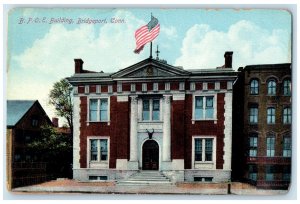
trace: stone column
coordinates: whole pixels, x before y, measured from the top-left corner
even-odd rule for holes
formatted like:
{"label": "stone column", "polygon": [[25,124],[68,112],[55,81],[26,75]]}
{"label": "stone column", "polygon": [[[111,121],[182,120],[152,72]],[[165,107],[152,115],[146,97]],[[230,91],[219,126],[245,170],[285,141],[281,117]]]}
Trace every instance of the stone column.
{"label": "stone column", "polygon": [[138,149],[137,148],[137,129],[138,113],[137,96],[131,96],[131,109],[130,126],[130,161],[138,161],[137,156]]}
{"label": "stone column", "polygon": [[165,161],[171,161],[171,107],[170,100],[171,96],[169,95],[165,95],[164,98],[164,103],[163,122],[163,141],[162,156],[162,160]]}

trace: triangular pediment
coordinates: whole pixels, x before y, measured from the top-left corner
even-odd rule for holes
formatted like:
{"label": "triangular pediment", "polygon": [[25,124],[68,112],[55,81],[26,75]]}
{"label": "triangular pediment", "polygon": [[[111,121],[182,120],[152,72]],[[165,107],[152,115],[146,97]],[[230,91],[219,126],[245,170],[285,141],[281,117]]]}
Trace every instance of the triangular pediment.
{"label": "triangular pediment", "polygon": [[158,77],[174,77],[179,76],[177,77],[183,76],[187,76],[191,73],[187,71],[186,71],[181,68],[175,67],[166,63],[156,60],[149,58],[147,59],[142,61],[138,63],[121,70],[117,72],[112,75],[113,78],[137,78]]}

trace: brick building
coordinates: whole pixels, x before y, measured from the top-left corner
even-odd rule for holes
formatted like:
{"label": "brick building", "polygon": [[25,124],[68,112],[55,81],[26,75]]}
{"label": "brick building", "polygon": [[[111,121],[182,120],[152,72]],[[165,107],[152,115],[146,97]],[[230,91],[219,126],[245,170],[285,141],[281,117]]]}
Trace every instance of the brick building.
{"label": "brick building", "polygon": [[233,178],[237,180],[245,180],[261,188],[287,188],[290,182],[291,164],[291,83],[291,64],[270,64],[268,65],[251,65],[239,69],[238,79],[234,86],[233,115]]}
{"label": "brick building", "polygon": [[213,182],[228,181],[231,177],[232,115],[232,87],[237,74],[232,68],[232,52],[225,52],[225,66],[211,69],[187,70],[167,64],[164,60],[149,58],[114,73],[93,72],[83,69],[83,61],[75,58],[75,74],[67,79],[73,86],[74,113],[73,164],[73,178],[82,181],[95,180],[116,180],[126,178],[140,170],[158,170],[174,182],[179,181],[200,181]]}
{"label": "brick building", "polygon": [[7,127],[6,138],[7,160],[6,164],[7,170],[7,185],[8,189],[20,186],[30,185],[44,181],[47,179],[46,170],[46,163],[41,163],[39,159],[41,157],[35,152],[30,150],[25,146],[35,138],[40,137],[41,131],[40,127],[47,124],[52,125],[51,121],[40,104],[37,100],[7,100]]}

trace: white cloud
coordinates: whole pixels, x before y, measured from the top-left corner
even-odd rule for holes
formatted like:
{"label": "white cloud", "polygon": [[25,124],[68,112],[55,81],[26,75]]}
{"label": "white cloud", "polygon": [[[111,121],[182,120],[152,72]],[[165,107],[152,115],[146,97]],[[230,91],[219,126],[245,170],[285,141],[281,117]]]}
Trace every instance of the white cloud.
{"label": "white cloud", "polygon": [[200,25],[195,25],[188,30],[183,41],[181,51],[181,56],[175,61],[175,65],[182,66],[185,68],[214,68],[218,66],[222,66],[224,64],[224,60],[223,56],[225,51],[234,51],[233,60],[233,67],[236,69],[241,66],[256,64],[281,63],[290,62],[290,35],[288,31],[278,30],[269,31],[260,27],[253,23],[248,21],[242,20],[232,25],[227,32],[223,32],[212,29],[209,25],[202,24]]}
{"label": "white cloud", "polygon": [[114,72],[131,65],[139,61],[148,57],[148,52],[143,52],[138,55],[133,53],[135,45],[134,33],[138,25],[144,25],[144,22],[136,18],[131,13],[124,10],[118,10],[115,15],[120,18],[124,18],[126,23],[120,24],[113,24],[109,23],[102,25],[98,31],[93,25],[81,25],[74,29],[68,29],[60,24],[52,25],[47,33],[40,39],[35,40],[32,46],[17,56],[13,56],[10,65],[8,84],[8,99],[37,99],[42,103],[43,107],[50,116],[54,116],[53,108],[46,106],[47,96],[53,84],[63,78],[71,76],[74,72],[74,58],[82,58],[84,62],[84,69],[108,72]]}
{"label": "white cloud", "polygon": [[161,33],[165,34],[167,38],[167,39],[171,39],[172,40],[177,38],[178,36],[176,28],[173,26],[168,26],[170,27],[165,26],[161,26]]}
{"label": "white cloud", "polygon": [[82,58],[84,61],[84,68],[98,71],[102,70],[106,72],[112,72],[130,65],[142,59],[143,55],[137,55],[133,53],[135,46],[134,34],[137,25],[144,23],[134,17],[131,13],[120,10],[114,15],[126,20],[126,23],[122,24],[106,24],[101,27],[97,34],[93,25],[81,25],[75,29],[71,30],[66,29],[63,25],[59,24],[53,25],[44,37],[35,41],[32,47],[26,50],[20,55],[14,58],[24,70],[34,68],[46,74],[51,74],[57,76],[69,76],[74,70],[74,58]]}

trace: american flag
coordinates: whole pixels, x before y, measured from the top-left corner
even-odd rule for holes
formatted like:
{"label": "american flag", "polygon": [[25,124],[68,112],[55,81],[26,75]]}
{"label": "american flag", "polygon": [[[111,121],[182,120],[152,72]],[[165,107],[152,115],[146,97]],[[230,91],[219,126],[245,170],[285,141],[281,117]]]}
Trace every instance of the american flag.
{"label": "american flag", "polygon": [[143,49],[145,44],[154,40],[159,34],[160,29],[160,25],[158,22],[157,18],[151,16],[151,20],[148,24],[143,26],[137,30],[136,30],[135,34],[136,44],[136,48],[134,51],[134,53],[139,54],[142,49]]}

